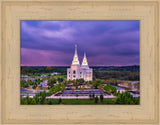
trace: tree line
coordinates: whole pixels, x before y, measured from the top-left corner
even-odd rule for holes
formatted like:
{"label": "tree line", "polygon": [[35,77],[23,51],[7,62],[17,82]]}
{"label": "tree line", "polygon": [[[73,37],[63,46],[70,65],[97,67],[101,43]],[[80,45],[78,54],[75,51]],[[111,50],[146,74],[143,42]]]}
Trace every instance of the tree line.
{"label": "tree line", "polygon": [[96,78],[101,79],[107,80],[110,79],[124,80],[135,81],[139,81],[140,77],[139,76],[139,72],[124,71],[104,71],[106,70],[102,71],[98,71],[94,70],[93,77],[94,79],[98,79]]}
{"label": "tree line", "polygon": [[51,67],[47,66],[39,68],[40,67],[32,67],[28,66],[30,67],[21,67],[21,74],[25,75],[28,74],[26,75],[32,74],[41,75],[43,73],[47,73],[58,72],[62,74],[66,74],[66,70],[60,69],[55,67]]}

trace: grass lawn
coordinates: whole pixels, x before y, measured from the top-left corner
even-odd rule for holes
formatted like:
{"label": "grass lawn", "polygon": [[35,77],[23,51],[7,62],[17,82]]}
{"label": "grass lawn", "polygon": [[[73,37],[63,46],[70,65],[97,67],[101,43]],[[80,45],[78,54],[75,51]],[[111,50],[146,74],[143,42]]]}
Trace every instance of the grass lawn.
{"label": "grass lawn", "polygon": [[[94,99],[62,99],[62,104],[67,105],[92,105],[99,104],[97,105],[110,104],[115,104],[116,98],[105,98],[104,97],[103,102],[98,101],[98,104],[97,102],[96,104]],[[59,104],[59,99],[47,99],[47,102],[51,101],[52,103],[51,102],[52,105],[57,104]]]}
{"label": "grass lawn", "polygon": [[52,76],[55,78],[67,78],[67,75],[64,75],[58,74],[56,75]]}
{"label": "grass lawn", "polygon": [[128,89],[130,88],[122,86],[118,86],[118,87],[123,88],[126,90],[130,90]]}
{"label": "grass lawn", "polygon": [[38,102],[36,102],[34,98],[30,98],[26,100],[26,98],[21,97],[21,105],[130,105],[130,104],[133,105],[138,105],[139,103],[139,98],[136,98],[136,101],[134,98],[135,103],[118,103],[116,102],[116,98],[107,98],[103,99],[103,102],[98,101],[98,104],[97,102],[96,104],[94,99],[61,99],[62,103],[60,104],[59,103],[59,99],[48,99]]}

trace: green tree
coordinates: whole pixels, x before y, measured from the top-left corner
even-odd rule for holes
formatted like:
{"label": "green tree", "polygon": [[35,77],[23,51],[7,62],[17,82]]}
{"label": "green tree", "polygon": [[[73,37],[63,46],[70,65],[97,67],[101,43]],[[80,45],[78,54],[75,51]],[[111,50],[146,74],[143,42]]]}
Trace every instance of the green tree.
{"label": "green tree", "polygon": [[78,92],[76,95],[76,96],[78,100],[78,95],[79,97]]}
{"label": "green tree", "polygon": [[59,77],[58,76],[58,81],[59,83],[63,82],[63,78]]}
{"label": "green tree", "polygon": [[96,90],[99,85],[100,85],[99,81],[95,80],[97,81],[93,81],[92,84],[93,85]]}
{"label": "green tree", "polygon": [[54,90],[54,94],[55,93],[59,91],[63,89],[62,88],[61,84],[57,84]]}
{"label": "green tree", "polygon": [[49,98],[48,105],[52,105],[52,103],[51,98],[50,100]]}
{"label": "green tree", "polygon": [[88,80],[86,84],[89,88],[90,85],[90,82]]}
{"label": "green tree", "polygon": [[56,84],[57,80],[55,78],[52,78],[48,79],[48,85],[51,87],[55,86],[53,85]]}
{"label": "green tree", "polygon": [[92,97],[93,100],[95,96],[95,95],[93,92]]}
{"label": "green tree", "polygon": [[35,105],[36,103],[36,101],[34,97],[31,102],[32,105]]}
{"label": "green tree", "polygon": [[54,92],[55,87],[51,87],[48,92],[47,94],[48,96],[53,94]]}
{"label": "green tree", "polygon": [[82,78],[78,80],[80,83],[84,83],[85,82],[84,79],[82,79]]}
{"label": "green tree", "polygon": [[119,104],[139,104],[139,98],[134,98],[127,90],[126,92],[120,93],[118,93],[117,99],[116,103]]}
{"label": "green tree", "polygon": [[102,93],[100,96],[100,101],[103,102],[103,98],[104,98]]}
{"label": "green tree", "polygon": [[99,100],[97,95],[95,98],[95,103],[98,103],[98,99]]}
{"label": "green tree", "polygon": [[28,100],[29,99],[25,98],[24,105],[28,105]]}
{"label": "green tree", "polygon": [[48,66],[44,68],[46,70],[44,71],[48,73],[52,71],[52,68]]}
{"label": "green tree", "polygon": [[25,80],[21,80],[21,84],[25,84],[27,82]]}
{"label": "green tree", "polygon": [[89,98],[92,99],[92,96],[90,92],[89,94]]}
{"label": "green tree", "polygon": [[59,104],[62,104],[62,100],[63,99],[59,98]]}

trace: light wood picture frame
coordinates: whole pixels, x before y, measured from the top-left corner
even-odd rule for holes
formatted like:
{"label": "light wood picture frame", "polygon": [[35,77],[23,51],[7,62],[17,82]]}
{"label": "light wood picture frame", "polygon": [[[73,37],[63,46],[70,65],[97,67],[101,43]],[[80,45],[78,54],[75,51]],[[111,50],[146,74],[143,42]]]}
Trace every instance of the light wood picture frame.
{"label": "light wood picture frame", "polygon": [[[11,124],[97,124],[112,124],[116,125],[121,124],[141,124],[159,125],[160,121],[159,112],[160,112],[159,97],[159,29],[159,10],[160,0],[143,0],[139,1],[135,0],[93,0],[62,0],[64,1],[50,0],[2,0],[0,1],[1,13],[1,30],[0,34],[1,40],[0,44],[1,48],[0,55],[1,72],[0,73],[1,82],[0,87],[1,94],[0,95],[0,117],[1,115],[0,123],[4,125]],[[141,85],[140,88],[140,105],[73,105],[20,105],[20,20],[140,20],[140,81]]]}

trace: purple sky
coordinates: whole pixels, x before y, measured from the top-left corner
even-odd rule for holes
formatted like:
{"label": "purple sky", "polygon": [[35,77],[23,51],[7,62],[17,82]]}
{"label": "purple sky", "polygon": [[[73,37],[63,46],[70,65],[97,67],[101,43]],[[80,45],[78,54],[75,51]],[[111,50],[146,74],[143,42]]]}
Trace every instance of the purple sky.
{"label": "purple sky", "polygon": [[139,65],[140,61],[139,57],[140,51],[139,47],[140,41],[140,21],[21,21],[21,66],[70,66],[73,59],[74,51],[75,44],[77,44],[78,50],[78,54],[80,63],[81,63],[85,51],[90,66],[118,66],[135,65]]}

